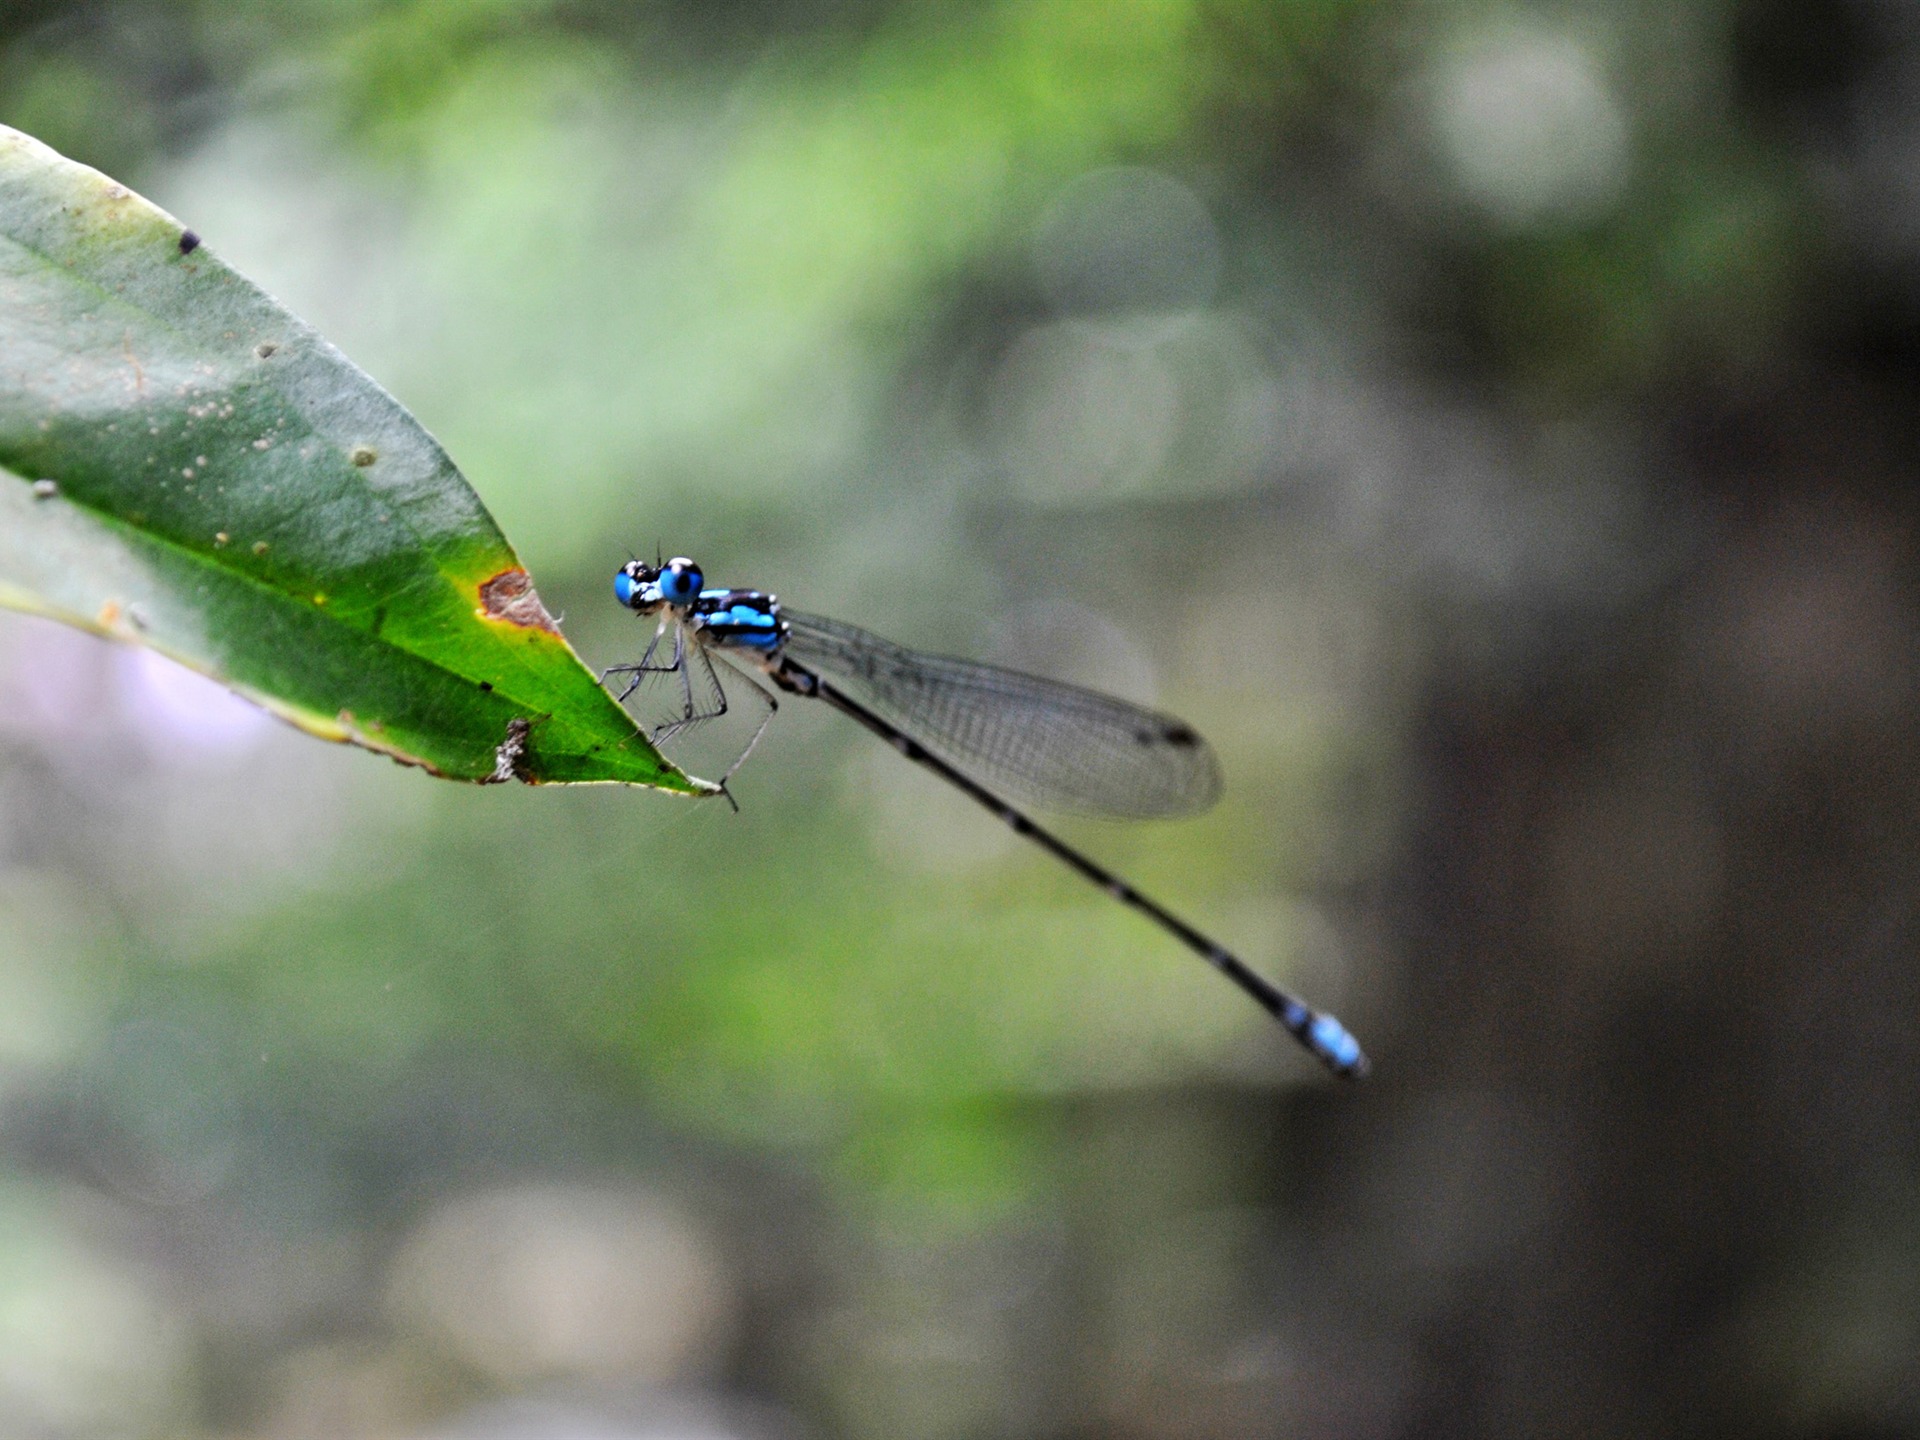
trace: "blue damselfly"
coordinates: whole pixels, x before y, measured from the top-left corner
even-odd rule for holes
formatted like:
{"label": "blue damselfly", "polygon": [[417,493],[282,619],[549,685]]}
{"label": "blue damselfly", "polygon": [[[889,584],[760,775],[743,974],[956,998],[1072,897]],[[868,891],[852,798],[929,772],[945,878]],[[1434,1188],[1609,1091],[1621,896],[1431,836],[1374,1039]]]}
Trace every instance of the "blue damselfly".
{"label": "blue damselfly", "polygon": [[622,702],[652,675],[671,676],[679,692],[678,714],[652,732],[657,743],[726,712],[729,701],[714,666],[730,671],[767,707],[759,727],[721,780],[722,787],[750,754],[778,707],[777,697],[749,671],[757,671],[778,691],[823,700],[951,784],[1120,902],[1151,919],[1239,986],[1337,1075],[1359,1079],[1370,1067],[1356,1040],[1333,1016],[1317,1012],[1261,977],[1237,957],[1001,798],[1003,793],[1044,810],[1122,818],[1157,818],[1194,814],[1212,805],[1220,790],[1218,767],[1207,743],[1184,721],[1092,691],[979,662],[911,651],[855,626],[791,610],[763,591],[707,588],[700,567],[684,557],[650,565],[635,559],[616,572],[613,589],[621,604],[659,623],[639,662],[610,668],[602,677],[625,676]]}

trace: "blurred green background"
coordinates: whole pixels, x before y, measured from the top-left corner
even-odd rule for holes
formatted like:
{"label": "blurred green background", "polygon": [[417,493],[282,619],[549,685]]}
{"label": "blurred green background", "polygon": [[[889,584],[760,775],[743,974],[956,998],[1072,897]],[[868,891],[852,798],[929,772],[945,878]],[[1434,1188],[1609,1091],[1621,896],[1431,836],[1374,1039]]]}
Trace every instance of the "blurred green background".
{"label": "blurred green background", "polygon": [[612,568],[654,548],[921,647],[1002,659],[1178,709],[1214,740],[1228,797],[1201,821],[1067,832],[1361,1034],[1377,1076],[1339,1088],[1204,966],[852,727],[793,703],[735,785],[742,813],[638,792],[458,788],[288,732],[161,661],[14,615],[0,625],[0,1432],[19,1436],[506,1437],[1920,1436],[1920,515],[1920,25],[1893,0],[1724,0],[1508,5],[1462,0],[650,0],[23,0],[0,11],[0,118],[148,193],[370,371],[441,437],[508,532],[589,664],[631,659],[645,631],[610,598]]}

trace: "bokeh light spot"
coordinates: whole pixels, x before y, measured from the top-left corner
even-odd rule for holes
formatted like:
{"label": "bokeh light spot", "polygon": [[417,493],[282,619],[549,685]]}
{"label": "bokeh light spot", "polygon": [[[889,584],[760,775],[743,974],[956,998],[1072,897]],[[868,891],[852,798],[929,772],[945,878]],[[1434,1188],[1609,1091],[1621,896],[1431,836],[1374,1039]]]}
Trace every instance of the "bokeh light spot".
{"label": "bokeh light spot", "polygon": [[1602,214],[1620,197],[1628,175],[1630,148],[1627,121],[1590,48],[1571,36],[1515,28],[1476,39],[1441,62],[1434,80],[1433,123],[1440,148],[1464,194],[1496,221],[1519,229],[1552,220],[1585,220]]}
{"label": "bokeh light spot", "polygon": [[707,1229],[666,1198],[643,1191],[540,1185],[486,1192],[450,1202],[429,1217],[403,1249],[392,1272],[390,1298],[400,1319],[490,1376],[509,1382],[554,1376],[613,1377],[654,1384],[697,1376],[711,1367],[731,1322],[732,1292]]}

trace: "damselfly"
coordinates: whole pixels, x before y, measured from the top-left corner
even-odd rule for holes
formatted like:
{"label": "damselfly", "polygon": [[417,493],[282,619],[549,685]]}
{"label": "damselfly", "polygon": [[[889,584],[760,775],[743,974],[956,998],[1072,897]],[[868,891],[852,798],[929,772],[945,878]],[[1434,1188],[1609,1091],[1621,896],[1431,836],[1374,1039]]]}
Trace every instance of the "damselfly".
{"label": "damselfly", "polygon": [[652,675],[671,676],[678,693],[678,714],[652,732],[658,743],[729,709],[715,664],[736,676],[767,708],[756,731],[720,782],[723,787],[761,738],[779,702],[740,662],[763,675],[779,691],[824,700],[957,788],[1113,897],[1155,922],[1239,986],[1340,1077],[1360,1078],[1370,1067],[1356,1040],[1333,1016],[1317,1012],[1264,979],[1231,953],[1000,798],[1003,792],[1041,809],[1112,817],[1151,818],[1193,814],[1210,806],[1219,793],[1218,767],[1206,742],[1184,721],[1091,691],[978,662],[913,652],[856,627],[787,609],[766,591],[707,588],[699,566],[684,557],[650,565],[635,559],[616,572],[613,589],[621,604],[659,623],[639,662],[611,668],[601,677],[626,676],[622,702]]}

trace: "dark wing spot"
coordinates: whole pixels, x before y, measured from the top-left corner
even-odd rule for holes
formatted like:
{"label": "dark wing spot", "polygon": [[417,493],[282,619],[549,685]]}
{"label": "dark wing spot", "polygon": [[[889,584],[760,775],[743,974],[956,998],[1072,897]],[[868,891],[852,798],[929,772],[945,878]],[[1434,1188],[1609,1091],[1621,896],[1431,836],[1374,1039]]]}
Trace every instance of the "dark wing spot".
{"label": "dark wing spot", "polygon": [[1192,728],[1182,724],[1169,725],[1163,732],[1160,739],[1166,743],[1183,748],[1192,748],[1200,744],[1200,737]]}
{"label": "dark wing spot", "polygon": [[191,229],[182,231],[178,243],[179,252],[183,255],[191,254],[201,243],[200,238]]}

